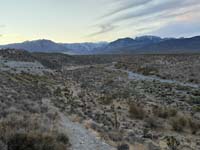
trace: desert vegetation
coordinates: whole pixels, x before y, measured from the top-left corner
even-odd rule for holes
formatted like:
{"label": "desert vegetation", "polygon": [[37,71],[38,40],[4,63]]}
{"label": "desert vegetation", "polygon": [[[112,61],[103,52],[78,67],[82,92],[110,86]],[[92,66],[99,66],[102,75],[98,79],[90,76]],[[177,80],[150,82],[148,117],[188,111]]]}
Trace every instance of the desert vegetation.
{"label": "desert vegetation", "polygon": [[[31,150],[60,150],[73,148],[74,144],[77,140],[71,142],[72,135],[68,135],[62,125],[65,116],[91,131],[97,133],[100,138],[110,145],[119,150],[124,149],[141,148],[149,150],[154,149],[181,149],[186,146],[192,149],[200,149],[199,140],[200,133],[199,96],[200,91],[199,86],[199,55],[144,55],[124,56],[120,55],[100,56],[70,56],[62,54],[27,53],[22,52],[18,55],[12,55],[14,50],[2,51],[0,65],[0,148],[4,150],[24,150],[28,148]],[[162,82],[159,80],[147,80],[143,76],[147,77],[152,76],[163,80],[178,81],[176,82]],[[27,62],[30,57],[33,64],[24,67],[23,62]],[[13,70],[12,63],[6,63],[14,61],[18,66]],[[129,78],[130,71],[138,74]],[[138,75],[143,75],[142,78]]]}
{"label": "desert vegetation", "polygon": [[[6,118],[0,120],[0,138],[1,142],[0,148],[3,150],[24,150],[28,149],[35,150],[65,150],[69,148],[70,146],[68,136],[60,131],[59,130],[53,122],[57,122],[56,121],[56,116],[53,116],[44,118],[39,114],[17,114],[10,112],[10,116],[9,114]],[[54,118],[55,120],[51,120]]]}

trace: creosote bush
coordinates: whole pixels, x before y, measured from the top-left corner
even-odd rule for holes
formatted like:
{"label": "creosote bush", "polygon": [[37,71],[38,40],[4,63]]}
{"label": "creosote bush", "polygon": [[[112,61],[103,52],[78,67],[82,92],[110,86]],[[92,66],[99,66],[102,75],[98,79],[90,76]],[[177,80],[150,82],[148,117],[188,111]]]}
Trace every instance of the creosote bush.
{"label": "creosote bush", "polygon": [[187,119],[182,116],[178,116],[176,117],[172,119],[171,118],[171,123],[172,129],[178,132],[182,132],[186,126],[187,124]]}
{"label": "creosote bush", "polygon": [[177,115],[177,110],[173,108],[159,107],[153,109],[153,114],[158,117],[163,118],[165,119],[169,117],[173,117]]}
{"label": "creosote bush", "polygon": [[145,117],[146,113],[144,109],[142,108],[143,107],[134,103],[131,103],[129,106],[129,113],[131,118],[139,119],[143,119]]}

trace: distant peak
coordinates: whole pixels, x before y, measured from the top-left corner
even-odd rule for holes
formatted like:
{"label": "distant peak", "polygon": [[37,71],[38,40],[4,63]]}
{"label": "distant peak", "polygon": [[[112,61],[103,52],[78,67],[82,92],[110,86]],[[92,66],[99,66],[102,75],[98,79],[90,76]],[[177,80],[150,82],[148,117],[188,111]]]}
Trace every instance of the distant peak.
{"label": "distant peak", "polygon": [[40,39],[35,41],[43,42],[47,42],[56,43],[54,41],[46,39]]}
{"label": "distant peak", "polygon": [[134,39],[137,40],[151,40],[158,39],[162,39],[162,38],[158,36],[149,35],[145,35],[143,36],[139,36]]}
{"label": "distant peak", "polygon": [[134,40],[132,38],[128,37],[124,38],[117,39],[120,40]]}
{"label": "distant peak", "polygon": [[43,42],[41,43],[45,42],[52,43],[56,43],[54,41],[46,39],[37,39],[39,40],[26,41],[22,43],[24,43],[37,42]]}
{"label": "distant peak", "polygon": [[134,40],[132,38],[128,37],[124,38],[117,39],[116,41],[114,41],[110,43],[123,42],[133,42]]}

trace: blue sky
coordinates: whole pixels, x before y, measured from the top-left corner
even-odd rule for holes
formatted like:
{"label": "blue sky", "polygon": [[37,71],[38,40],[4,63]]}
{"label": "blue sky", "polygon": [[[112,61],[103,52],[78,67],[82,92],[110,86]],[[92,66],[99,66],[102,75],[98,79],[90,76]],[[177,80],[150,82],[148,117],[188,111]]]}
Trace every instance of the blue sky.
{"label": "blue sky", "polygon": [[44,39],[49,39],[58,42],[63,42],[110,41],[124,37],[133,37],[148,34],[169,37],[176,37],[200,35],[200,0],[72,0],[0,0],[0,44],[19,42],[27,40]]}

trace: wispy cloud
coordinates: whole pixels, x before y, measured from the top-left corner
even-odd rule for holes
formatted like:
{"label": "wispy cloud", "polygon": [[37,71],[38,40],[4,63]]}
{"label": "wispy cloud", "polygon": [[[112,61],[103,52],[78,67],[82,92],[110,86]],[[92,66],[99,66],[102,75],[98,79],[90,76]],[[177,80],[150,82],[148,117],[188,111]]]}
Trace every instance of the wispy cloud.
{"label": "wispy cloud", "polygon": [[[108,9],[108,12],[104,14],[101,21],[98,20],[100,29],[100,31],[93,34],[91,36],[95,36],[99,34],[105,34],[115,29],[114,25],[118,24],[118,30],[119,28],[121,33],[123,29],[128,30],[125,28],[134,28],[136,32],[139,31],[148,31],[152,29],[152,31],[158,29],[167,24],[172,22],[176,22],[178,19],[185,18],[184,16],[188,15],[188,14],[196,11],[197,12],[199,11],[200,1],[196,0],[142,0],[115,0],[112,4],[112,9]],[[149,27],[148,26],[152,24],[156,24],[153,28]],[[187,19],[191,19],[188,16]]]}
{"label": "wispy cloud", "polygon": [[97,27],[99,31],[93,33],[89,35],[90,37],[95,36],[109,32],[115,29],[117,26],[110,24],[101,24],[103,25],[99,25],[95,26]]}
{"label": "wispy cloud", "polygon": [[111,16],[127,10],[128,9],[140,6],[142,6],[146,5],[146,4],[151,2],[152,1],[154,0],[118,0],[114,2],[114,3],[119,5],[120,6],[114,9],[102,16],[102,18]]}
{"label": "wispy cloud", "polygon": [[183,8],[188,7],[196,6],[196,5],[200,4],[200,1],[192,0],[188,1],[190,0],[165,0],[161,1],[152,1],[152,2],[148,4],[144,7],[138,10],[134,10],[122,15],[116,16],[115,18],[111,19],[112,22],[116,22],[123,21],[131,19],[140,18],[138,17],[150,16],[159,13],[167,13],[177,11]]}

